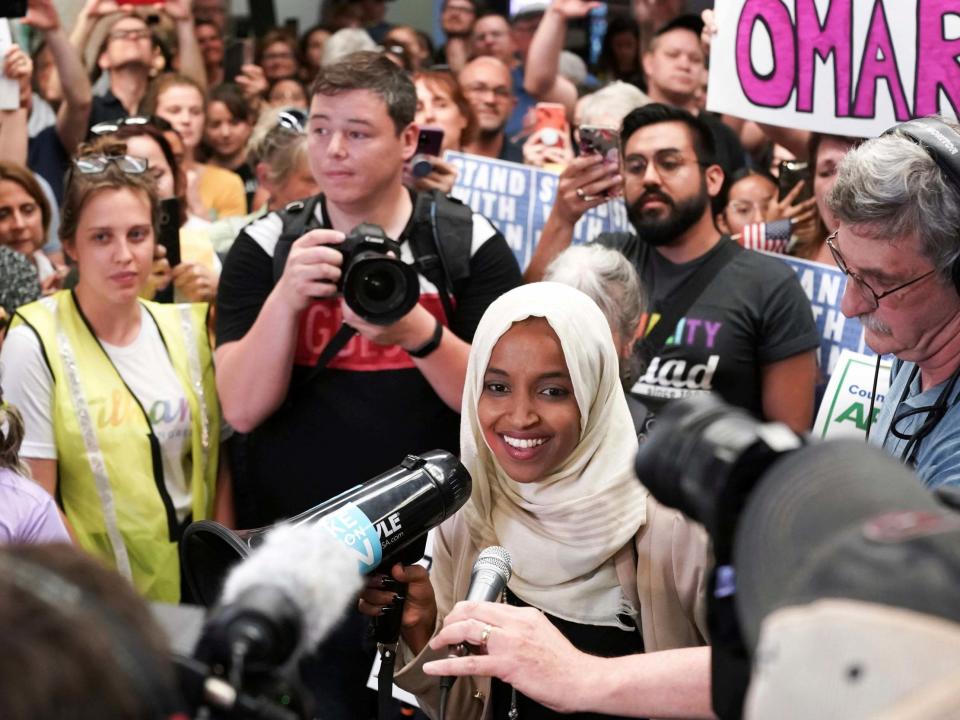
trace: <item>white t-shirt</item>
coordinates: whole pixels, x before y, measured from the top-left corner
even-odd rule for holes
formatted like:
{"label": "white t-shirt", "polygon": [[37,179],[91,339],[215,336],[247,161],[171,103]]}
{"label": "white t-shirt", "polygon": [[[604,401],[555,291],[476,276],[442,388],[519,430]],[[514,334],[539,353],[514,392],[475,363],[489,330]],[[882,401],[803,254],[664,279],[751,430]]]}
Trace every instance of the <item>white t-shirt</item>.
{"label": "white t-shirt", "polygon": [[[192,430],[190,406],[152,317],[141,306],[141,328],[136,340],[123,347],[111,345],[101,340],[101,344],[123,380],[140,402],[160,443],[165,484],[180,521],[185,519],[191,508],[191,497],[188,480],[192,473],[191,440]],[[30,328],[20,325],[9,331],[0,351],[0,378],[5,398],[19,409],[24,418],[25,436],[20,452],[22,459],[57,459],[52,418],[53,380],[45,363],[39,340]],[[140,407],[126,393],[116,398],[85,398],[97,425],[121,424],[128,413],[140,414]]]}

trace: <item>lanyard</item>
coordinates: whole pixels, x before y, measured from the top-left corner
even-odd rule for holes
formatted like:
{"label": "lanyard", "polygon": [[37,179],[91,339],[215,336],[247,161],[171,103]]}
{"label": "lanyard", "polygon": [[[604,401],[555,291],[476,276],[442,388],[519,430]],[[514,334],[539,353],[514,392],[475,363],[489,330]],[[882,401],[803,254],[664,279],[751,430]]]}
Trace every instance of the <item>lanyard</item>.
{"label": "lanyard", "polygon": [[[914,365],[895,409],[894,414],[884,439],[884,447],[891,432],[896,438],[907,441],[900,455],[900,460],[915,469],[919,450],[920,444],[925,437],[930,434],[949,409],[957,403],[958,398],[954,398],[953,404],[948,401],[960,374],[960,366],[953,372],[933,405],[910,409],[902,413],[898,412],[900,407],[907,399],[911,388],[919,370],[919,366]],[[900,433],[896,428],[897,423],[920,413],[928,413],[927,417],[913,434]]]}

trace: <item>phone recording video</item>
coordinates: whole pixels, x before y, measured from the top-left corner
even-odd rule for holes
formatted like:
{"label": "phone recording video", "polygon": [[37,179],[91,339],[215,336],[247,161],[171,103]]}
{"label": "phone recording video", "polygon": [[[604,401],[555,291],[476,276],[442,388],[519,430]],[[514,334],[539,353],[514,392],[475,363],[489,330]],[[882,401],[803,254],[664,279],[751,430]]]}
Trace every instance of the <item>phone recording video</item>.
{"label": "phone recording video", "polygon": [[778,181],[779,199],[783,200],[802,179],[804,184],[799,193],[793,202],[797,204],[812,197],[813,191],[810,169],[807,161],[785,160],[780,163]]}
{"label": "phone recording video", "polygon": [[534,109],[535,117],[533,133],[540,132],[540,140],[543,145],[566,147],[568,143],[569,129],[566,118],[566,111],[564,105],[556,103],[541,102],[536,104]]}
{"label": "phone recording video", "polygon": [[[616,173],[619,169],[619,129],[610,126],[588,125],[581,125],[578,129],[580,155],[601,155],[604,159],[604,164],[610,168],[611,175]],[[604,194],[609,197],[613,195],[615,191],[607,190]]]}
{"label": "phone recording video", "polygon": [[444,132],[441,128],[429,127],[422,127],[419,131],[416,151],[411,161],[410,173],[415,177],[424,177],[433,171],[433,164],[432,159],[441,156]]}

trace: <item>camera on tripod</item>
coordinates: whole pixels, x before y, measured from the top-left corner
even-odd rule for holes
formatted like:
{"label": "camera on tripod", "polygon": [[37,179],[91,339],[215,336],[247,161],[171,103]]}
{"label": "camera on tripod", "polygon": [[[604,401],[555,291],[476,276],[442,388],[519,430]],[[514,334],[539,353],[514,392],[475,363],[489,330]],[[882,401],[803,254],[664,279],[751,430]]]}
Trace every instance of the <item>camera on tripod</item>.
{"label": "camera on tripod", "polygon": [[349,307],[366,321],[379,325],[389,325],[406,315],[418,302],[420,293],[419,280],[416,269],[401,260],[401,248],[399,243],[389,238],[381,227],[370,223],[361,223],[351,230],[339,247],[343,255],[342,274],[338,287]]}

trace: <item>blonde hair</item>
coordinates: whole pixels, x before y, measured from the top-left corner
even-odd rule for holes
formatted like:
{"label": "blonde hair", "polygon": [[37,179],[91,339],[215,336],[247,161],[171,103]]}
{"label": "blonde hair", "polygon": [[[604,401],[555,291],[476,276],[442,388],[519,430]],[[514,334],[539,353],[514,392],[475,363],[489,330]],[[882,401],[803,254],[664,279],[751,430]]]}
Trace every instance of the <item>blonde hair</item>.
{"label": "blonde hair", "polygon": [[0,469],[9,469],[26,477],[30,477],[29,470],[19,457],[19,451],[24,438],[25,428],[21,414],[15,407],[2,400],[2,393],[0,393]]}

